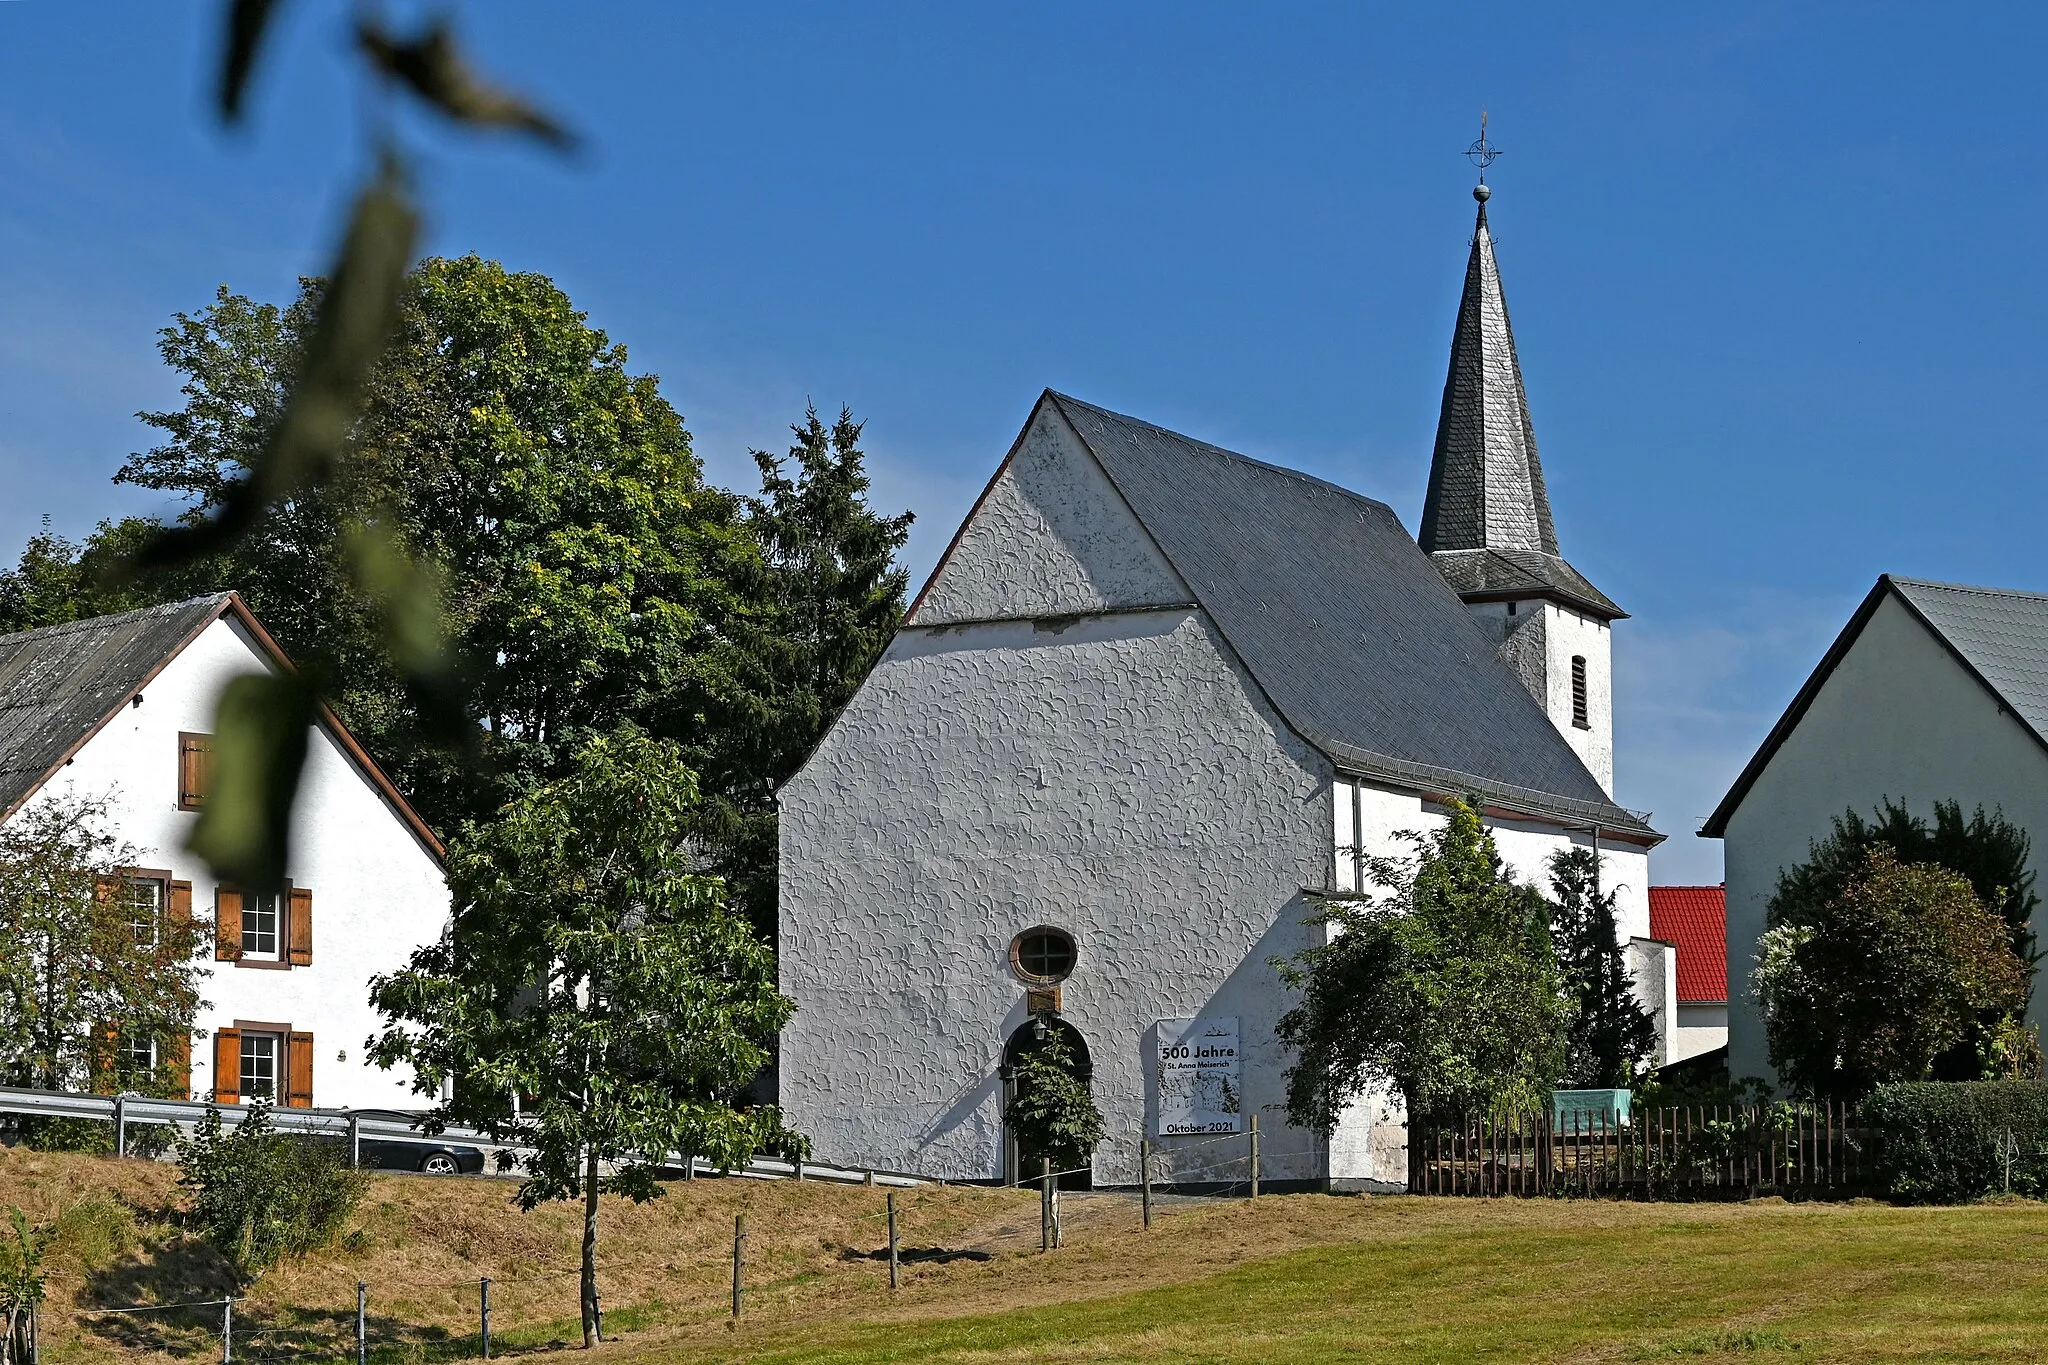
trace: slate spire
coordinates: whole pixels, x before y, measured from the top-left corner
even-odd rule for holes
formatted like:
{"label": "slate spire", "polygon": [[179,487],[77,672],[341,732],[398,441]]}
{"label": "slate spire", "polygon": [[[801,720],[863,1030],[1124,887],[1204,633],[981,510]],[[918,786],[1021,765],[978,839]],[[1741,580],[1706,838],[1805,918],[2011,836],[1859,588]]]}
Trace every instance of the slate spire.
{"label": "slate spire", "polygon": [[1487,218],[1490,188],[1482,183],[1473,190],[1478,210],[1452,346],[1418,542],[1467,601],[1519,597],[1555,597],[1609,620],[1625,614],[1559,557],[1559,548]]}
{"label": "slate spire", "polygon": [[1559,552],[1486,212],[1490,189],[1482,184],[1473,190],[1479,205],[1454,336],[1419,541],[1426,551],[1497,549]]}

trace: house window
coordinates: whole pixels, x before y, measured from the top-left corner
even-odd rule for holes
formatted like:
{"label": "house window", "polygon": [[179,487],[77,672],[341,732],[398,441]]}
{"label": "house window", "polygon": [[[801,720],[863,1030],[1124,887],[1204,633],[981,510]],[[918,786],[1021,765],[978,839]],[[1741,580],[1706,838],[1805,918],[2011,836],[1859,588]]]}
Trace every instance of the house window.
{"label": "house window", "polygon": [[1571,663],[1572,710],[1572,724],[1577,728],[1590,730],[1586,658],[1582,656],[1573,656]]}
{"label": "house window", "polygon": [[158,1051],[156,1038],[149,1036],[136,1036],[130,1035],[122,1039],[123,1059],[128,1076],[141,1076],[154,1071],[156,1067]]}
{"label": "house window", "polygon": [[213,765],[213,735],[182,732],[179,736],[178,805],[179,810],[194,811],[202,807],[210,789]]}
{"label": "house window", "polygon": [[1013,940],[1010,953],[1013,970],[1025,981],[1036,984],[1051,984],[1064,980],[1074,969],[1077,953],[1074,939],[1064,931],[1044,926],[1023,931]]}
{"label": "house window", "polygon": [[281,1038],[275,1033],[243,1031],[240,1038],[240,1095],[244,1101],[260,1098],[274,1101],[277,1097],[280,1068]]}
{"label": "house window", "polygon": [[149,875],[128,874],[121,879],[120,896],[133,943],[139,946],[154,946],[157,942],[167,897],[167,879]]}
{"label": "house window", "polygon": [[274,961],[278,959],[282,924],[279,895],[274,892],[260,893],[248,892],[243,894],[241,914],[241,948],[244,958]]}

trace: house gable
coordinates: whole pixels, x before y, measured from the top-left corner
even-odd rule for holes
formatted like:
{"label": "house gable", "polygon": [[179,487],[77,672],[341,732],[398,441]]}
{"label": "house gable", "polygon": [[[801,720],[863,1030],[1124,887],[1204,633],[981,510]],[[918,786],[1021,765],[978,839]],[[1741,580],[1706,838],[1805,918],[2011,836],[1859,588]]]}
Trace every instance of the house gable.
{"label": "house gable", "polygon": [[1058,617],[1191,604],[1193,596],[1114,487],[1093,454],[1054,405],[1042,401],[910,611],[906,624],[917,627],[953,625],[971,621]]}

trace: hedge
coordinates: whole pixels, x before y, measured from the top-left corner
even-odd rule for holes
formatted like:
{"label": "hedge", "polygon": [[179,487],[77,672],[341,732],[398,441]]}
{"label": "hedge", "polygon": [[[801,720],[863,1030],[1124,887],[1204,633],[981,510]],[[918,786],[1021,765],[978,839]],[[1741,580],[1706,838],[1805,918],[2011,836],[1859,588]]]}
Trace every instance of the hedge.
{"label": "hedge", "polygon": [[1902,1203],[1956,1203],[2007,1192],[2037,1197],[2048,1195],[2048,1081],[2019,1082],[1901,1083],[1880,1086],[1864,1102],[1860,1115],[1870,1138],[1877,1176],[1885,1196]]}

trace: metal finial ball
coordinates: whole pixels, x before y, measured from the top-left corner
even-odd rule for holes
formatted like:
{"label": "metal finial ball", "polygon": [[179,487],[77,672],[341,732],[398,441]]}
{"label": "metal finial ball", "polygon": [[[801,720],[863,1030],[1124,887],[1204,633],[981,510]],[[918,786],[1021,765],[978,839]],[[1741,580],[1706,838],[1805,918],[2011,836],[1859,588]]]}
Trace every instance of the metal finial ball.
{"label": "metal finial ball", "polygon": [[1475,187],[1472,192],[1473,196],[1479,203],[1484,204],[1491,196],[1491,188],[1482,182]]}

